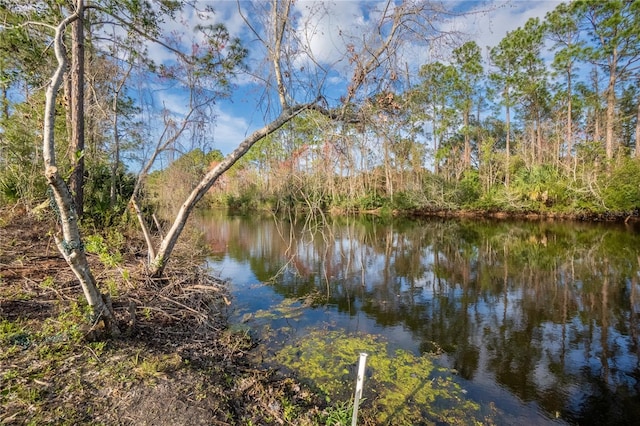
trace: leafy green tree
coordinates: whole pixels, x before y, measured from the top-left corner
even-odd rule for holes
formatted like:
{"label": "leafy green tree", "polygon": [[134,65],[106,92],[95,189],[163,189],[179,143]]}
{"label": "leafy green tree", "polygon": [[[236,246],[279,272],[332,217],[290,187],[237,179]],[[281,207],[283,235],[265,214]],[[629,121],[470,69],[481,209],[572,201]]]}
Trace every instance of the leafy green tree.
{"label": "leafy green tree", "polygon": [[546,75],[544,63],[541,57],[541,51],[543,44],[543,29],[537,17],[527,20],[524,26],[508,33],[497,46],[491,49],[490,56],[492,64],[495,69],[490,75],[490,80],[493,84],[496,91],[501,93],[501,103],[505,108],[505,115],[507,131],[506,163],[505,168],[505,185],[509,185],[510,168],[512,119],[511,115],[512,107],[519,107],[522,117],[529,127],[530,132],[531,158],[539,164],[543,161],[545,150],[543,144],[542,123],[547,101],[548,93],[546,85]]}
{"label": "leafy green tree", "polygon": [[616,0],[604,2],[596,0],[579,0],[571,3],[572,11],[576,14],[581,25],[581,29],[586,35],[586,39],[582,44],[582,58],[606,72],[607,82],[604,94],[606,99],[605,144],[606,159],[612,160],[616,146],[616,135],[617,115],[616,110],[618,93],[622,84],[637,73],[640,60],[640,3],[634,1]]}
{"label": "leafy green tree", "polygon": [[529,127],[530,132],[531,156],[536,164],[541,164],[545,159],[545,149],[543,145],[542,124],[548,96],[546,67],[541,56],[541,51],[543,44],[543,28],[538,18],[532,18],[527,21],[524,26],[513,31],[506,36],[512,43],[512,47],[516,50],[515,89],[518,99],[518,104],[522,117]]}

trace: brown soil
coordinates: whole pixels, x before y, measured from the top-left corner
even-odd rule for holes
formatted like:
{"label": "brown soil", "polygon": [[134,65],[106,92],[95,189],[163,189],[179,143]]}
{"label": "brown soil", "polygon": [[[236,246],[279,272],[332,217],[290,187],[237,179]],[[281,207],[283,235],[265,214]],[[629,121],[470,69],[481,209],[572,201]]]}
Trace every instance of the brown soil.
{"label": "brown soil", "polygon": [[315,424],[324,403],[295,381],[277,372],[261,369],[251,359],[252,341],[243,333],[233,333],[227,328],[226,313],[230,302],[224,283],[216,282],[198,266],[201,262],[191,254],[175,256],[163,282],[151,282],[144,274],[142,244],[135,238],[128,238],[124,249],[124,262],[113,268],[106,267],[96,254],[88,257],[103,292],[110,281],[118,289],[112,303],[123,335],[115,339],[104,336],[99,329],[81,320],[80,338],[72,337],[75,325],[59,325],[83,303],[82,290],[56,248],[53,236],[57,225],[50,219],[36,219],[17,208],[0,211],[0,325],[19,324],[23,332],[4,333],[0,327],[0,424],[52,423],[59,424],[162,425]]}

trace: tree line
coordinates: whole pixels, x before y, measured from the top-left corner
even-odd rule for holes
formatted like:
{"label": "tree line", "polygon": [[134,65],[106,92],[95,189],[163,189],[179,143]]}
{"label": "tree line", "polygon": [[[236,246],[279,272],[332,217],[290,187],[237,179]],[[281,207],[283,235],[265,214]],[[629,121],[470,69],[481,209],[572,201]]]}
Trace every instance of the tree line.
{"label": "tree line", "polygon": [[640,65],[640,4],[626,1],[577,1],[560,4],[543,19],[531,18],[521,27],[508,33],[496,46],[485,49],[473,41],[459,43],[447,60],[436,60],[422,65],[416,74],[401,68],[387,76],[389,84],[382,87],[369,80],[367,95],[361,103],[349,105],[359,118],[355,123],[338,123],[312,111],[301,114],[272,136],[261,141],[242,161],[236,172],[243,176],[219,194],[218,200],[234,205],[298,208],[358,211],[377,209],[422,210],[462,209],[581,214],[627,214],[636,212],[640,204]]}

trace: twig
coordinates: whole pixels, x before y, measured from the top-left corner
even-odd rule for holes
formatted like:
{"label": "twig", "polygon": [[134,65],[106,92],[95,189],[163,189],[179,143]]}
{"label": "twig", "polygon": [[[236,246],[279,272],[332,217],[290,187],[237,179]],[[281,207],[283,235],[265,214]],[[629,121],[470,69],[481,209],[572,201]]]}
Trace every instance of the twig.
{"label": "twig", "polygon": [[195,310],[175,300],[162,295],[159,295],[160,297],[185,309],[199,316],[203,315],[202,313]]}

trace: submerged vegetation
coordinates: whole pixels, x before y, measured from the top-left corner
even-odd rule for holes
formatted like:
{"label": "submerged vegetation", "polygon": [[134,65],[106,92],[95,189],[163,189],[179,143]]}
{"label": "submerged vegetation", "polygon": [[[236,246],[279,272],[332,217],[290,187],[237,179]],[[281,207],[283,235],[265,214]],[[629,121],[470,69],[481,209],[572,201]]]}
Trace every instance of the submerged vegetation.
{"label": "submerged vegetation", "polygon": [[331,402],[348,401],[353,395],[356,362],[360,353],[367,353],[367,368],[361,412],[377,419],[377,424],[388,425],[437,424],[463,425],[476,423],[492,424],[490,413],[482,419],[479,405],[466,399],[463,391],[448,371],[435,366],[432,359],[434,354],[413,355],[401,349],[390,354],[387,344],[374,336],[362,334],[350,335],[337,331],[315,331],[284,348],[275,355],[277,360],[295,372],[300,379],[306,380]]}

